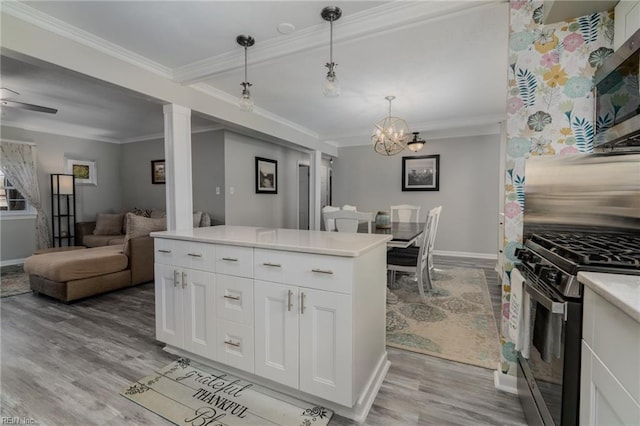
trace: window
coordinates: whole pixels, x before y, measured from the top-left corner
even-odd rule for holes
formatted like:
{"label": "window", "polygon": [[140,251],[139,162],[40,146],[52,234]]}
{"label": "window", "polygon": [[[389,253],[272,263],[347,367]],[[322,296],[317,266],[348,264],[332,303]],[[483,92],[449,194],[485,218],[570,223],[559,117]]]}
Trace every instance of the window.
{"label": "window", "polygon": [[5,176],[1,169],[0,171],[0,212],[5,213],[32,213],[31,207],[18,190],[14,188],[10,181]]}

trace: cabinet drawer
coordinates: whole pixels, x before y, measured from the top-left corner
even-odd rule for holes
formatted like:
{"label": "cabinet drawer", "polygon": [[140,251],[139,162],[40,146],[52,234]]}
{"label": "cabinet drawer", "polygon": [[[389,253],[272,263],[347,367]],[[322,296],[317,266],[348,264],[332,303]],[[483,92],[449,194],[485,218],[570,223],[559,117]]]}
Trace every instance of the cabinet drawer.
{"label": "cabinet drawer", "polygon": [[241,324],[253,326],[253,279],[218,274],[216,285],[216,300],[218,319],[235,322]]}
{"label": "cabinet drawer", "polygon": [[249,326],[243,325],[221,319],[218,323],[217,332],[218,339],[217,344],[217,361],[248,372],[254,373],[254,343],[253,328]]}
{"label": "cabinet drawer", "polygon": [[259,249],[255,249],[255,279],[289,284],[317,289],[349,294],[352,292],[353,262],[351,258],[324,255],[313,255],[302,253]]}
{"label": "cabinet drawer", "polygon": [[154,259],[156,263],[171,265],[176,267],[187,268],[211,272],[215,272],[215,245],[211,244],[193,242],[176,240],[159,238],[154,238]]}
{"label": "cabinet drawer", "polygon": [[252,278],[253,276],[253,248],[222,245],[218,245],[216,248],[216,273]]}

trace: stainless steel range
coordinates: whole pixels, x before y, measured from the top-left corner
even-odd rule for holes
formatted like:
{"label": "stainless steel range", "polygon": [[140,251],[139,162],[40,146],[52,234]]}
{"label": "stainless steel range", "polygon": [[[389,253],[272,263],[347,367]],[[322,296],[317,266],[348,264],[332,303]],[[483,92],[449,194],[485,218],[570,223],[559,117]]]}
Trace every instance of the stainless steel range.
{"label": "stainless steel range", "polygon": [[524,230],[525,240],[524,247],[516,252],[520,264],[516,267],[525,279],[524,288],[531,300],[529,341],[530,353],[518,353],[518,392],[529,424],[554,425],[578,425],[582,320],[582,287],[577,278],[577,273],[583,271],[640,275],[640,153],[582,155],[561,158],[527,160],[526,171]]}

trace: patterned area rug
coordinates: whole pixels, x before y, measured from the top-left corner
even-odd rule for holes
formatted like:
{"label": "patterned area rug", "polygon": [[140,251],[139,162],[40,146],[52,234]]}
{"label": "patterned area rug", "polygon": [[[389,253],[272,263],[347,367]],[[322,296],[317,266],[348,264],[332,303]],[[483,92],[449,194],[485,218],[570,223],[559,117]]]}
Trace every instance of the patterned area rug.
{"label": "patterned area rug", "polygon": [[121,392],[123,396],[154,412],[177,425],[193,426],[204,425],[261,425],[326,426],[334,413],[322,407],[312,405],[298,406],[274,398],[259,392],[253,384],[208,367],[194,365],[188,358],[181,358],[151,375],[137,381]]}
{"label": "patterned area rug", "polygon": [[31,292],[29,284],[28,276],[24,271],[22,265],[12,265],[0,268],[0,297],[2,298],[27,293]]}
{"label": "patterned area rug", "polygon": [[387,303],[387,345],[415,352],[431,355],[450,360],[492,369],[495,369],[500,360],[499,355],[500,344],[495,320],[484,272],[480,269],[460,268],[444,268],[435,270],[433,283],[434,289],[422,300],[419,294],[417,282],[408,275],[398,276],[395,283],[389,286],[392,293],[399,298],[396,304]]}

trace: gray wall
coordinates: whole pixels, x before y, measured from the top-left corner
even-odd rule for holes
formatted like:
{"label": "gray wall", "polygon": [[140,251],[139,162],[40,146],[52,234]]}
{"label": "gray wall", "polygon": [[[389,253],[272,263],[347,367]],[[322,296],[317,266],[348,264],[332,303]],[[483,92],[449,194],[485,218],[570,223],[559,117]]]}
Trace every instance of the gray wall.
{"label": "gray wall", "polygon": [[[224,223],[225,215],[224,184],[225,176],[224,153],[224,133],[221,131],[192,134],[193,211],[205,211],[213,218],[213,223],[218,224]],[[151,184],[151,161],[155,160],[164,159],[164,139],[155,139],[141,142],[130,143],[122,145],[122,157],[123,171],[122,175],[123,199],[123,206],[126,208],[139,207],[137,208],[166,210],[166,203],[165,184]],[[220,195],[216,195],[216,186],[221,188]]]}
{"label": "gray wall", "polygon": [[440,154],[440,191],[414,192],[401,191],[402,156],[384,157],[376,154],[370,146],[339,148],[339,157],[333,162],[333,204],[337,206],[348,204],[357,206],[357,210],[375,212],[388,209],[392,204],[413,204],[421,206],[421,220],[425,219],[429,209],[439,205],[443,205],[435,246],[436,251],[485,254],[495,256],[497,252],[498,197],[500,156],[499,149],[499,135],[433,140],[428,140],[423,150],[418,153],[402,152],[407,156]]}
{"label": "gray wall", "polygon": [[[116,211],[121,208],[121,180],[120,145],[14,128],[6,126],[2,126],[0,130],[2,134],[2,139],[35,143],[37,147],[37,157],[38,179],[42,202],[46,209],[48,221],[50,218],[51,199],[50,194],[50,173],[64,173],[64,157],[66,153],[80,159],[96,160],[97,176],[97,186],[87,185],[77,185],[76,189],[77,199],[77,221],[94,220],[97,212]],[[35,232],[31,231],[20,235],[26,244],[31,244],[28,248],[9,239],[14,234],[15,229],[24,227],[28,221],[35,227],[35,222],[23,220],[19,224],[17,220],[3,219],[2,226],[1,245],[2,249],[1,258],[3,262],[14,259],[21,259],[31,254],[35,249]]]}
{"label": "gray wall", "polygon": [[[297,180],[297,167],[298,161],[311,161],[308,154],[248,137],[225,131],[225,157],[226,179],[225,183],[226,195],[226,225],[245,225],[295,229],[297,225]],[[255,156],[271,159],[278,161],[277,168],[278,177],[277,182],[278,194],[255,194]],[[230,194],[233,187],[234,194]]]}

